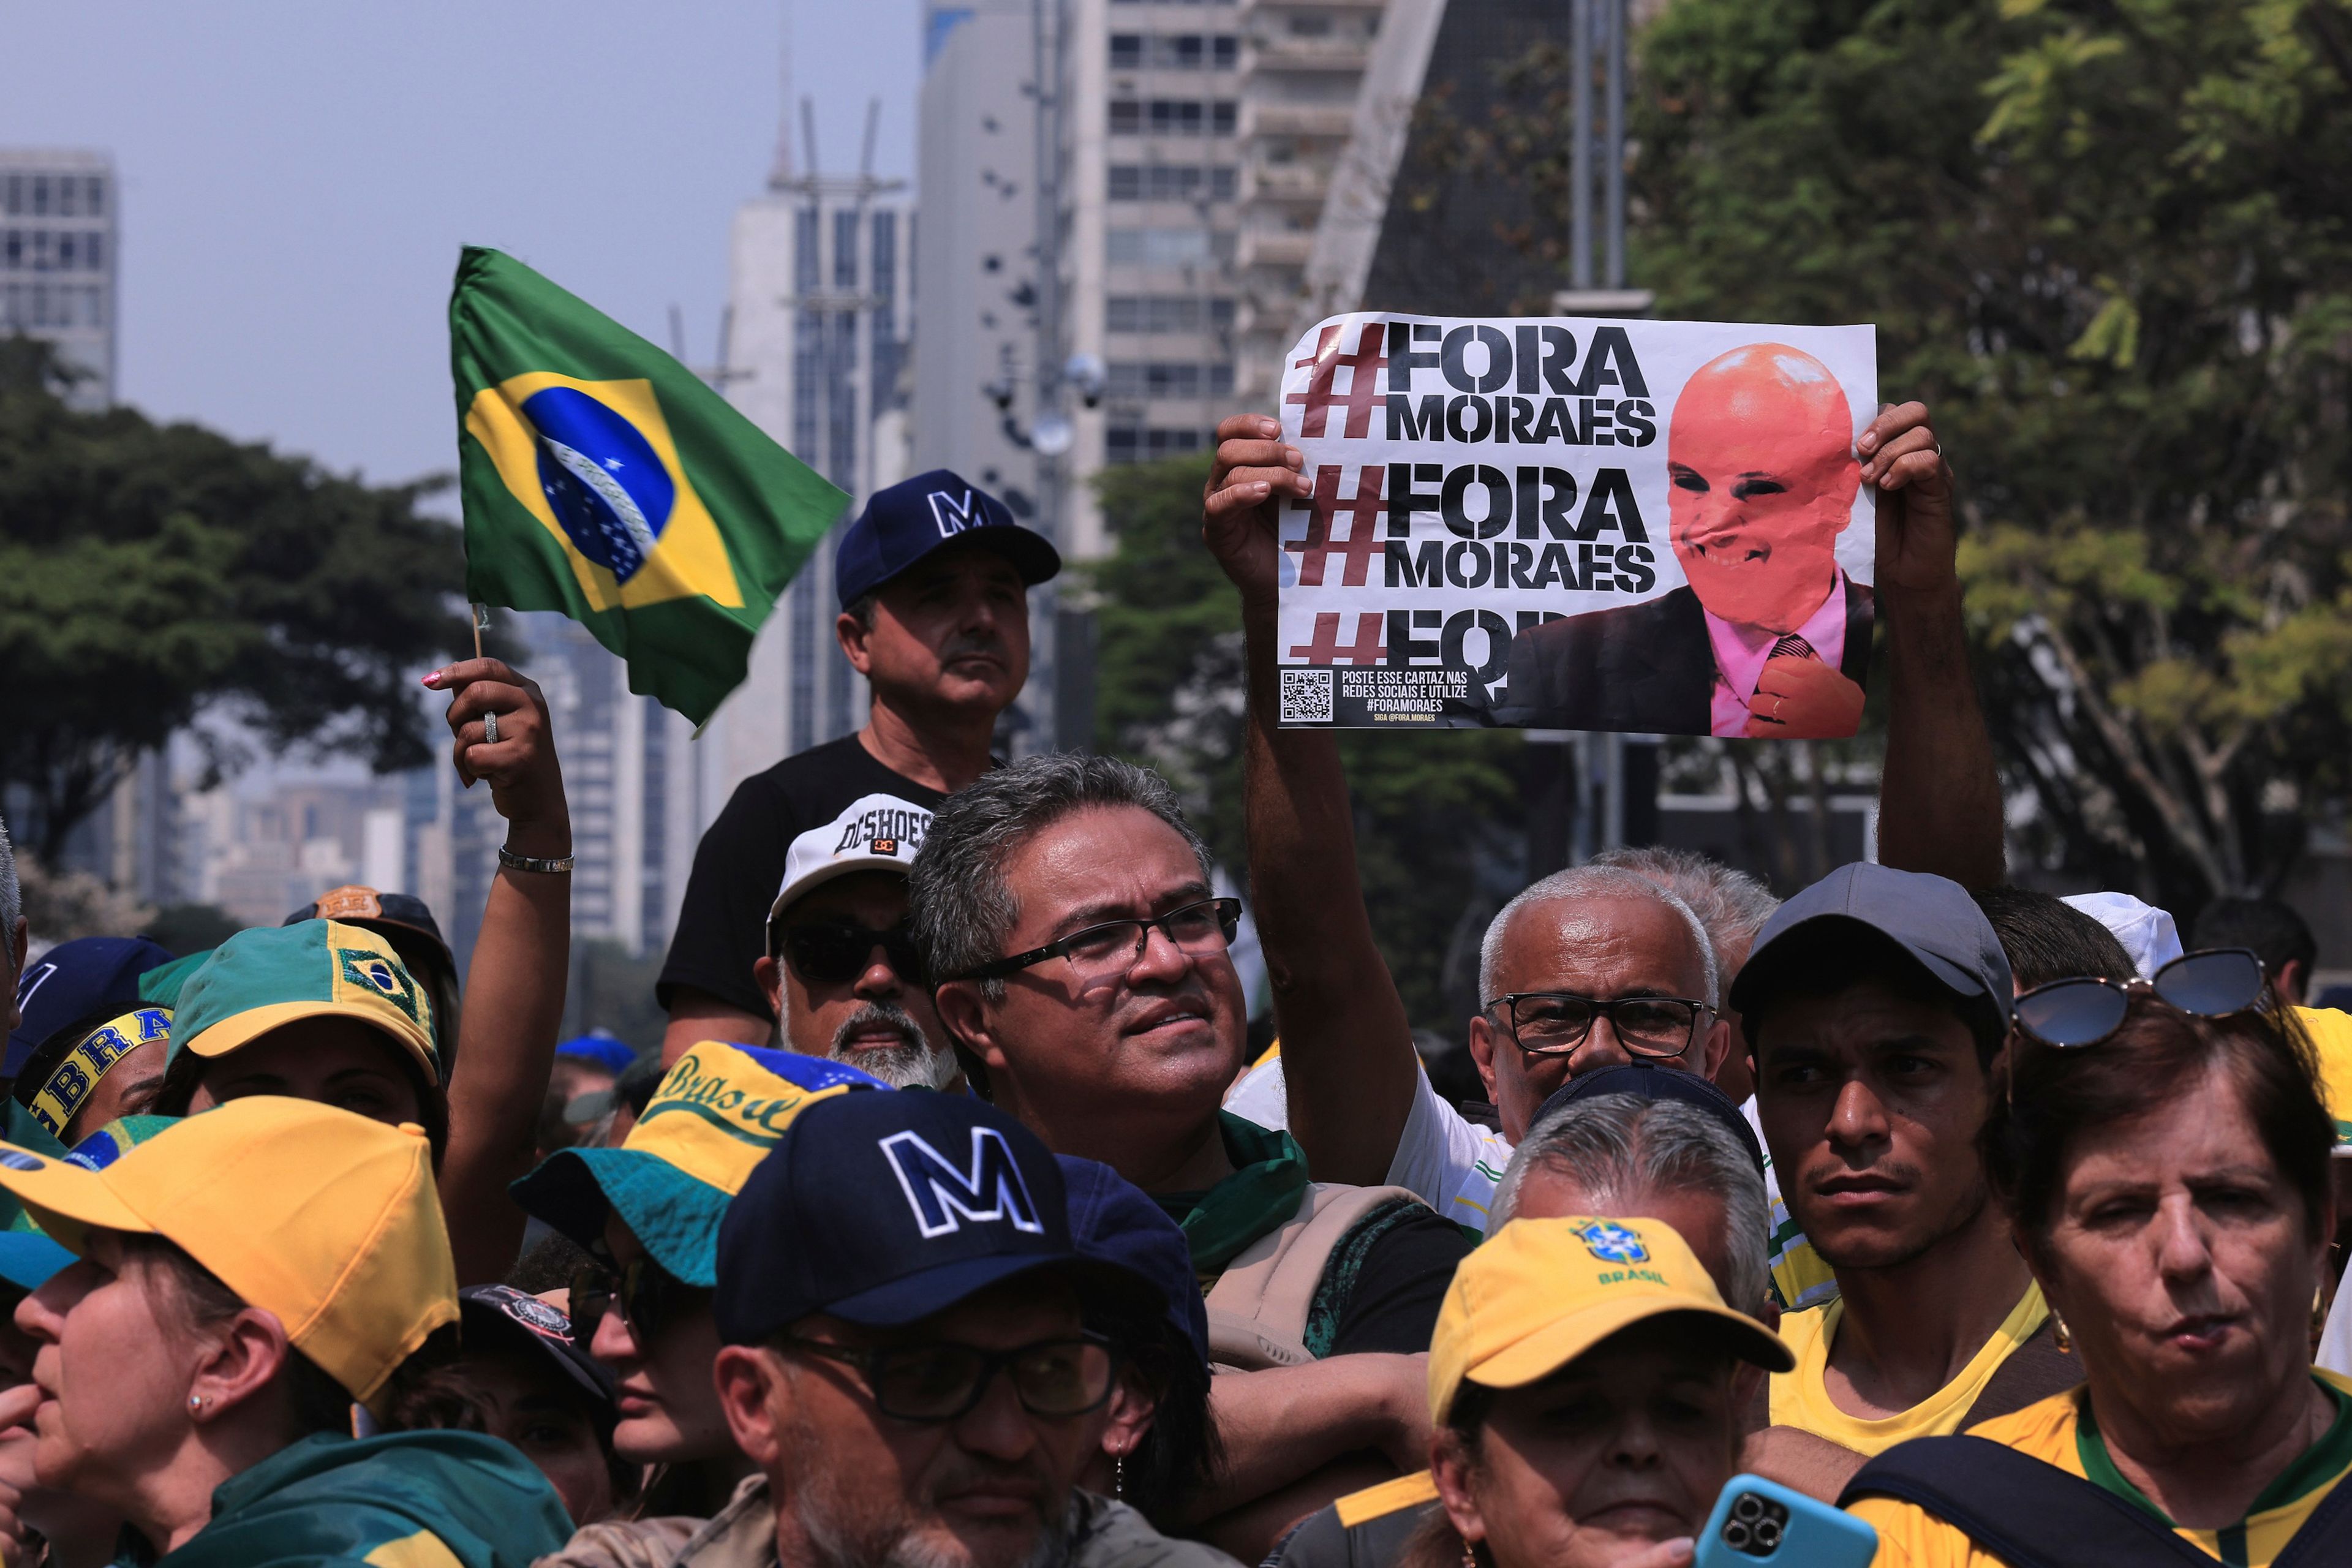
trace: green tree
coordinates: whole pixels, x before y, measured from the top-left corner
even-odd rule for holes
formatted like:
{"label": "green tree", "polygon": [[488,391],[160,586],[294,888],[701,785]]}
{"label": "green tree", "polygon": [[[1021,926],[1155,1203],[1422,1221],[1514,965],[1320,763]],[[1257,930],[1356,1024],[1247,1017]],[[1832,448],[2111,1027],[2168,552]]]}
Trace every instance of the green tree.
{"label": "green tree", "polygon": [[[1247,862],[1242,797],[1243,654],[1238,597],[1200,541],[1201,499],[1209,460],[1205,456],[1107,469],[1096,482],[1116,549],[1083,570],[1097,604],[1097,746],[1156,767],[1184,795],[1192,818],[1223,865],[1244,877]],[[1475,1000],[1475,942],[1493,910],[1523,882],[1525,843],[1516,829],[1523,746],[1517,734],[1478,731],[1386,734],[1357,731],[1340,737],[1351,788],[1362,876],[1376,934],[1414,1025],[1458,1037]]]}
{"label": "green tree", "polygon": [[[1875,321],[1885,395],[1926,397],[1960,478],[1972,524],[1961,555],[1991,720],[2029,849],[2048,866],[2191,910],[2215,892],[2274,886],[2301,847],[2304,821],[2339,800],[2345,785],[2352,595],[2346,507],[2352,412],[2352,11],[2343,0],[1675,0],[1640,40],[1633,272],[1668,317],[1791,322]],[[1561,89],[1454,135],[1457,159],[1517,168],[1565,226],[1566,72],[1557,51],[1516,61],[1513,70]]]}
{"label": "green tree", "polygon": [[36,854],[53,861],[70,830],[107,798],[141,752],[161,745],[209,704],[224,704],[277,747],[301,742],[358,752],[383,769],[416,765],[429,757],[410,677],[424,664],[459,654],[467,633],[457,606],[463,552],[457,530],[415,510],[437,482],[376,488],[188,424],[158,425],[131,408],[76,412],[58,399],[62,375],[45,346],[21,339],[0,342],[0,781],[30,803],[28,820],[16,825]]}

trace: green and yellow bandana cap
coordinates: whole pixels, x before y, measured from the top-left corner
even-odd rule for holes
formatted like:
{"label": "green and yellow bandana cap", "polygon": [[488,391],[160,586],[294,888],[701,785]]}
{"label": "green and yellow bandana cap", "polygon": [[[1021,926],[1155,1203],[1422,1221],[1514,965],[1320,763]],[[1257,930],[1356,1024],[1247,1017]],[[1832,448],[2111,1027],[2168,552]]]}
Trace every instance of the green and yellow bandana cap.
{"label": "green and yellow bandana cap", "polygon": [[141,1045],[170,1041],[173,1015],[167,1008],[142,1007],[114,1017],[90,1030],[68,1048],[47,1072],[44,1081],[24,1101],[34,1118],[55,1137],[62,1138],[69,1122],[89,1099],[103,1077]]}
{"label": "green and yellow bandana cap", "polygon": [[708,1289],[716,1286],[717,1234],[727,1206],[790,1123],[812,1103],[845,1093],[887,1087],[852,1068],[791,1052],[707,1042],[692,1047],[668,1072],[621,1147],[559,1150],[509,1189],[523,1209],[585,1247],[600,1246],[608,1213],[616,1214],[661,1268],[684,1284]]}
{"label": "green and yellow bandana cap", "polygon": [[365,1022],[392,1038],[419,1065],[428,1083],[440,1083],[440,1068],[433,1039],[431,1003],[383,937],[360,927],[316,918],[287,926],[243,930],[215,949],[178,989],[168,1056],[175,1060],[184,1050],[206,1058],[224,1058],[274,1028],[310,1017],[341,1016]]}

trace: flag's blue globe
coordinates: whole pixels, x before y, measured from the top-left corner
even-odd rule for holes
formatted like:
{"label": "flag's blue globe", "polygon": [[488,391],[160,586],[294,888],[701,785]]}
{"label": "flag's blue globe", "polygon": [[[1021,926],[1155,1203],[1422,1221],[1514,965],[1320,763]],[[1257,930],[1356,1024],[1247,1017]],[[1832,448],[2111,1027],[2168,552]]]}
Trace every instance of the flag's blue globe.
{"label": "flag's blue globe", "polygon": [[581,553],[626,582],[643,566],[670,518],[676,497],[676,486],[649,442],[624,416],[607,405],[571,387],[549,387],[530,396],[520,406],[538,436],[538,470],[541,489],[562,528]]}

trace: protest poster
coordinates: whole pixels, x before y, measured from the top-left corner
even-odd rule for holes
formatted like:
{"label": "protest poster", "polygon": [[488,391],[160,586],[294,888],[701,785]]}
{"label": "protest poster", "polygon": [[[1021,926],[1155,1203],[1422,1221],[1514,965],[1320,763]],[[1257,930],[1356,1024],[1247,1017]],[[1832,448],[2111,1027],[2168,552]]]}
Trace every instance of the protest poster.
{"label": "protest poster", "polygon": [[1877,411],[1874,329],[1596,319],[1453,319],[1362,312],[1331,317],[1307,331],[1287,359],[1280,412],[1286,440],[1302,449],[1315,492],[1281,507],[1280,721],[1286,726],[1519,727],[1777,738],[1851,736],[1859,723],[1873,623],[1874,512],[1853,443]]}

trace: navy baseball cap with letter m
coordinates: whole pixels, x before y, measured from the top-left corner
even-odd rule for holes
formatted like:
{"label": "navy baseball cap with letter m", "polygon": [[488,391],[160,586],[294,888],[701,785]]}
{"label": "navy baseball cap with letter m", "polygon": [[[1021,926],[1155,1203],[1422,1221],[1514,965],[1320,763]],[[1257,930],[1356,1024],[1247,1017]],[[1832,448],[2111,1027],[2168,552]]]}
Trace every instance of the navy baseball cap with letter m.
{"label": "navy baseball cap with letter m", "polygon": [[978,1100],[917,1090],[842,1097],[811,1105],[787,1127],[728,1209],[719,1235],[715,1315],[725,1342],[756,1345],[820,1311],[869,1328],[896,1328],[932,1316],[992,1286],[1047,1269],[1069,1278],[1083,1292],[1108,1290],[1136,1301],[1156,1300],[1156,1288],[1126,1268],[1086,1258],[1072,1244],[1063,1170],[1039,1140],[1013,1118]]}
{"label": "navy baseball cap with letter m", "polygon": [[1049,539],[1018,523],[1004,502],[943,468],[929,471],[875,492],[863,513],[844,531],[836,551],[835,575],[839,602],[845,608],[944,546],[969,542],[995,551],[1013,563],[1025,585],[1033,586],[1057,575],[1063,561]]}

